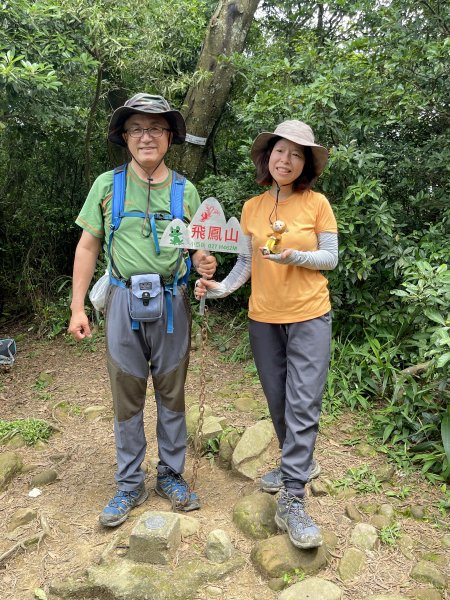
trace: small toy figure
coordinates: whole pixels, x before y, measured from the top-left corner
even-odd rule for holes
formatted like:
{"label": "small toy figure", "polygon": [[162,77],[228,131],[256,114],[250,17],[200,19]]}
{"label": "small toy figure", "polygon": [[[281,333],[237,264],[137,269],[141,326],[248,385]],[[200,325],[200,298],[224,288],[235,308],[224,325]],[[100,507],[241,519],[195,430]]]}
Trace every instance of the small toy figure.
{"label": "small toy figure", "polygon": [[272,226],[273,233],[269,234],[269,237],[264,247],[261,248],[262,255],[266,255],[279,253],[280,249],[279,247],[282,238],[282,234],[288,231],[285,222],[281,220],[275,220]]}

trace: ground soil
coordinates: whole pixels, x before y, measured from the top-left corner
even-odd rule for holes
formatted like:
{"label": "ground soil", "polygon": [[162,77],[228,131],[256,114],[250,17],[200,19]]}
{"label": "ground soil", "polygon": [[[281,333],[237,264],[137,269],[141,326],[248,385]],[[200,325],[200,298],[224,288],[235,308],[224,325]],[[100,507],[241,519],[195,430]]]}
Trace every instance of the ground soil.
{"label": "ground soil", "polygon": [[[116,532],[99,527],[98,514],[115,490],[113,476],[115,465],[112,411],[103,339],[83,346],[70,344],[64,339],[38,340],[22,325],[7,334],[16,336],[18,352],[15,364],[0,371],[1,415],[3,419],[40,418],[55,424],[59,430],[42,449],[25,447],[18,449],[29,471],[18,476],[0,496],[0,556],[16,543],[43,529],[39,518],[12,532],[6,531],[12,517],[19,508],[35,507],[48,523],[49,533],[39,544],[21,548],[0,564],[0,598],[7,600],[27,600],[33,598],[36,587],[47,590],[51,581],[82,575],[88,566],[96,563]],[[251,565],[250,552],[254,543],[237,530],[232,522],[232,507],[242,495],[258,488],[258,484],[220,468],[213,458],[202,457],[196,487],[202,502],[202,510],[190,514],[200,520],[201,530],[197,537],[187,539],[181,549],[181,554],[202,554],[208,532],[218,528],[228,531],[234,544],[247,558],[245,567],[218,583],[225,600],[267,600],[278,597]],[[342,584],[337,575],[338,561],[348,543],[352,524],[343,511],[347,500],[344,496],[310,497],[308,501],[311,514],[321,526],[336,533],[339,541],[328,566],[320,575],[339,585],[344,591],[344,600],[358,600],[372,593],[406,593],[421,587],[408,577],[414,561],[405,558],[398,548],[384,545],[369,555],[368,568],[351,583]],[[209,345],[206,359],[207,385],[206,400],[216,414],[226,417],[228,425],[242,428],[268,416],[260,386],[245,369],[247,363],[229,364],[214,346]],[[402,531],[416,539],[419,554],[446,557],[441,540],[446,532],[445,517],[435,508],[442,494],[415,472],[406,475],[397,469],[394,487],[385,486],[381,493],[364,495],[364,502],[391,502],[398,511],[407,505],[418,504],[426,508],[430,518],[420,521],[405,517],[399,518]],[[316,448],[316,457],[322,468],[322,478],[333,480],[345,476],[347,469],[367,464],[374,469],[386,460],[381,454],[368,459],[358,456],[354,447],[345,444],[353,427],[364,437],[358,424],[360,418],[348,413],[335,420],[324,418]],[[154,410],[153,393],[150,384],[145,418],[148,443],[147,487],[154,486],[154,465],[157,455],[154,431]],[[193,349],[187,384],[187,404],[198,402],[201,352]],[[36,473],[49,468],[57,469],[58,478],[53,484],[41,487],[42,493],[37,499],[29,497],[31,479]],[[168,503],[152,492],[145,504],[134,511],[124,528],[131,528],[136,517],[145,510],[169,510]],[[237,410],[233,403],[243,392],[259,401],[260,406],[251,412]],[[82,412],[91,405],[105,405],[107,411],[93,422],[87,420]],[[406,486],[411,490],[407,499],[385,496],[388,489],[401,490]],[[191,476],[193,452],[191,446],[188,452],[186,478]],[[37,383],[42,372],[51,374],[51,381],[44,385]],[[277,461],[278,451],[273,443],[271,467]],[[201,590],[195,600],[208,599],[206,592]]]}

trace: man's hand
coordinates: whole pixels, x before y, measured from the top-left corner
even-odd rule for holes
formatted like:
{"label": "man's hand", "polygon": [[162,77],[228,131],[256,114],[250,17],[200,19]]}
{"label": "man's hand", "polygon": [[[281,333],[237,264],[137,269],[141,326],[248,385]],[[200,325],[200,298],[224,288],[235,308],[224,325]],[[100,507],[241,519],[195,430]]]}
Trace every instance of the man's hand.
{"label": "man's hand", "polygon": [[213,276],[216,270],[217,266],[217,261],[215,257],[211,255],[206,254],[202,251],[197,251],[195,255],[194,265],[197,272],[203,277],[209,279]]}
{"label": "man's hand", "polygon": [[86,337],[88,338],[92,337],[89,321],[86,314],[83,309],[78,311],[73,312],[71,318],[68,329],[69,332],[76,341],[80,341]]}

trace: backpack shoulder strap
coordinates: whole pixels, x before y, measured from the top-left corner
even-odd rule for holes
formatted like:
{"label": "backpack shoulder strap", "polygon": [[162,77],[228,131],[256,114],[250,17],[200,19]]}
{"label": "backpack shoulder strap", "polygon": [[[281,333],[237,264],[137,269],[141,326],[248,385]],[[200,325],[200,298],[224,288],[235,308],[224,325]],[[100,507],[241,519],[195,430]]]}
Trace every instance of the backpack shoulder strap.
{"label": "backpack shoulder strap", "polygon": [[[127,163],[126,163],[114,169],[112,194],[111,209],[111,219],[110,232],[108,242],[109,270],[110,278],[110,282],[121,287],[124,286],[121,276],[114,263],[112,252],[112,242],[114,233],[120,226],[124,211],[125,197]],[[113,276],[113,271],[117,273],[118,277]]]}
{"label": "backpack shoulder strap", "polygon": [[111,228],[114,232],[119,228],[124,210],[125,197],[126,181],[127,163],[126,163],[114,169],[112,199],[112,215]]}
{"label": "backpack shoulder strap", "polygon": [[175,171],[173,171],[171,191],[170,194],[170,211],[173,218],[178,218],[183,220],[184,214],[184,207],[183,202],[184,196],[184,192],[186,181],[186,177],[179,174]]}

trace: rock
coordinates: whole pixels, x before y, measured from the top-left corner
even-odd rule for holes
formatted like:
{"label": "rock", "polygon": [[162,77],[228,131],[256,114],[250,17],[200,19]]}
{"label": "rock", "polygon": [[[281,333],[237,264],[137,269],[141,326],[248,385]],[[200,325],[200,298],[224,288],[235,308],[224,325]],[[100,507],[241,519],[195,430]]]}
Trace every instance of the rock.
{"label": "rock", "polygon": [[381,507],[377,504],[373,503],[366,502],[368,503],[360,503],[359,505],[359,509],[363,512],[367,514],[373,514],[371,515],[378,513]]}
{"label": "rock", "polygon": [[272,495],[262,492],[257,491],[238,500],[233,509],[233,521],[240,531],[250,538],[259,539],[265,539],[277,533],[278,529],[274,520],[277,504],[276,500]]}
{"label": "rock", "polygon": [[238,396],[234,400],[234,405],[236,409],[242,412],[253,412],[257,410],[260,406],[258,400],[254,398],[253,394],[244,392],[240,392]]}
{"label": "rock", "polygon": [[362,520],[362,516],[361,514],[355,505],[351,503],[347,503],[345,506],[345,514],[353,521],[357,522],[361,522]]}
{"label": "rock", "polygon": [[174,556],[181,542],[181,536],[180,523],[178,515],[174,513],[147,511],[140,516],[130,535],[128,556],[132,561],[154,564],[168,564]]}
{"label": "rock", "polygon": [[375,476],[378,480],[382,482],[386,482],[391,480],[395,473],[395,467],[392,465],[388,464],[384,464],[379,467],[375,470]]}
{"label": "rock", "polygon": [[390,504],[386,503],[384,504],[383,504],[379,507],[378,514],[382,515],[388,518],[391,523],[393,519],[395,514],[395,510],[394,507]]}
{"label": "rock", "polygon": [[273,425],[267,419],[259,422],[252,426],[247,428],[236,446],[232,456],[232,468],[240,474],[251,479],[255,479],[258,475],[258,471],[267,461],[267,455],[268,447],[273,437],[274,433]]}
{"label": "rock", "polygon": [[232,455],[235,448],[240,439],[240,435],[238,431],[233,429],[223,434],[220,440],[218,460],[219,465],[226,468],[231,468]]}
{"label": "rock", "polygon": [[341,600],[342,596],[342,592],[340,588],[331,582],[327,580],[315,577],[312,577],[291,586],[282,592],[279,597],[279,600]]}
{"label": "rock", "polygon": [[366,523],[358,523],[353,530],[351,535],[350,542],[355,546],[361,549],[365,549],[372,550],[377,546],[379,542],[377,532],[374,526]]}
{"label": "rock", "polygon": [[57,480],[59,474],[53,469],[48,469],[39,473],[33,477],[30,483],[30,488],[41,487],[41,486],[50,484]]}
{"label": "rock", "polygon": [[335,550],[338,545],[339,541],[337,535],[333,532],[332,531],[321,528],[321,532],[324,543],[325,544],[328,551],[331,550],[331,551]]}
{"label": "rock", "polygon": [[182,538],[190,537],[190,536],[194,535],[199,532],[200,528],[200,524],[199,520],[193,517],[181,513],[178,515],[180,523],[180,529]]}
{"label": "rock", "polygon": [[223,428],[217,417],[213,415],[210,415],[206,417],[205,416],[202,428],[202,442],[203,448],[207,449],[208,441],[218,437],[223,432]]}
{"label": "rock", "polygon": [[38,440],[34,445],[34,449],[37,451],[41,451],[49,449],[48,448],[48,443],[43,440]]}
{"label": "rock", "polygon": [[410,577],[416,581],[430,584],[437,588],[444,588],[446,585],[446,577],[439,571],[435,565],[427,561],[421,560],[414,566],[411,572]]}
{"label": "rock", "polygon": [[269,579],[268,584],[269,589],[270,589],[275,592],[281,591],[286,587],[286,583],[285,579],[280,577],[281,578],[273,578]]}
{"label": "rock", "polygon": [[425,509],[423,506],[417,505],[411,505],[410,508],[410,512],[411,516],[415,519],[420,520],[424,519],[425,515]]}
{"label": "rock", "polygon": [[338,572],[340,577],[344,582],[352,579],[360,573],[366,566],[366,558],[363,552],[359,549],[350,547],[346,549],[339,563]]}
{"label": "rock", "polygon": [[327,564],[326,553],[326,546],[323,545],[318,548],[303,550],[297,548],[292,545],[287,534],[272,537],[268,539],[257,542],[251,552],[251,559],[260,572],[265,576],[269,578],[274,578],[281,577],[286,573],[294,572],[296,569],[300,569],[307,574],[314,574]]}
{"label": "rock", "polygon": [[426,561],[428,561],[440,566],[444,568],[444,569],[449,565],[449,561],[447,556],[444,556],[435,552],[428,552],[420,555],[420,558]]}
{"label": "rock", "polygon": [[442,537],[441,542],[443,547],[446,548],[450,548],[450,534],[446,534]]}
{"label": "rock", "polygon": [[[186,413],[186,424],[188,436],[192,438],[194,437],[197,429],[199,414],[199,408],[198,404],[193,404]],[[209,416],[213,415],[211,407],[205,404],[204,407],[204,419]]]}
{"label": "rock", "polygon": [[83,412],[83,413],[85,417],[88,421],[91,421],[95,419],[100,416],[107,411],[107,407],[102,405],[94,405],[87,407]]}
{"label": "rock", "polygon": [[336,498],[340,500],[342,500],[351,499],[357,496],[357,491],[350,487],[347,488],[339,490],[336,494]]}
{"label": "rock", "polygon": [[208,598],[214,598],[222,596],[223,592],[222,588],[214,586],[208,586],[205,588],[205,592]]}
{"label": "rock", "polygon": [[365,597],[364,600],[408,600],[406,597],[398,594],[381,594],[379,595],[374,595]]}
{"label": "rock", "polygon": [[206,555],[209,560],[214,563],[223,563],[230,559],[234,553],[234,548],[228,535],[224,530],[217,529],[210,532],[207,539],[206,551]]}
{"label": "rock", "polygon": [[390,520],[387,516],[380,514],[376,514],[371,517],[370,522],[376,529],[381,529],[390,525]]}
{"label": "rock", "polygon": [[311,488],[311,492],[314,497],[326,496],[329,492],[326,486],[323,482],[313,480],[315,481],[312,481],[310,486]]}
{"label": "rock", "polygon": [[9,532],[13,531],[17,528],[26,524],[33,520],[37,517],[37,511],[29,508],[23,508],[16,511],[13,516],[8,526],[8,530]]}
{"label": "rock", "polygon": [[401,552],[406,558],[413,561],[415,557],[413,552],[414,546],[414,541],[412,537],[407,534],[402,534],[397,542],[398,547],[399,547]]}
{"label": "rock", "polygon": [[19,434],[15,435],[9,439],[5,445],[8,448],[12,450],[14,449],[18,449],[23,447],[26,446],[26,442],[24,438]]}
{"label": "rock", "polygon": [[372,446],[370,444],[364,443],[359,443],[355,448],[355,452],[358,456],[368,458],[373,457],[377,455],[376,449]]}
{"label": "rock", "polygon": [[443,595],[435,589],[431,588],[425,588],[423,589],[414,590],[408,593],[408,598],[416,600],[441,600]]}
{"label": "rock", "polygon": [[23,463],[22,459],[20,455],[14,452],[4,452],[0,454],[0,492],[6,489],[10,482],[15,476],[21,472],[23,467]]}
{"label": "rock", "polygon": [[237,553],[229,561],[219,564],[212,563],[201,559],[191,560],[174,569],[167,567],[163,569],[159,566],[118,559],[89,569],[87,578],[82,581],[76,582],[72,579],[61,582],[51,582],[49,593],[62,598],[95,598],[99,597],[119,599],[146,600],[152,599],[156,600],[190,600],[197,595],[199,588],[207,584],[211,585],[216,581],[244,565],[244,559]]}

